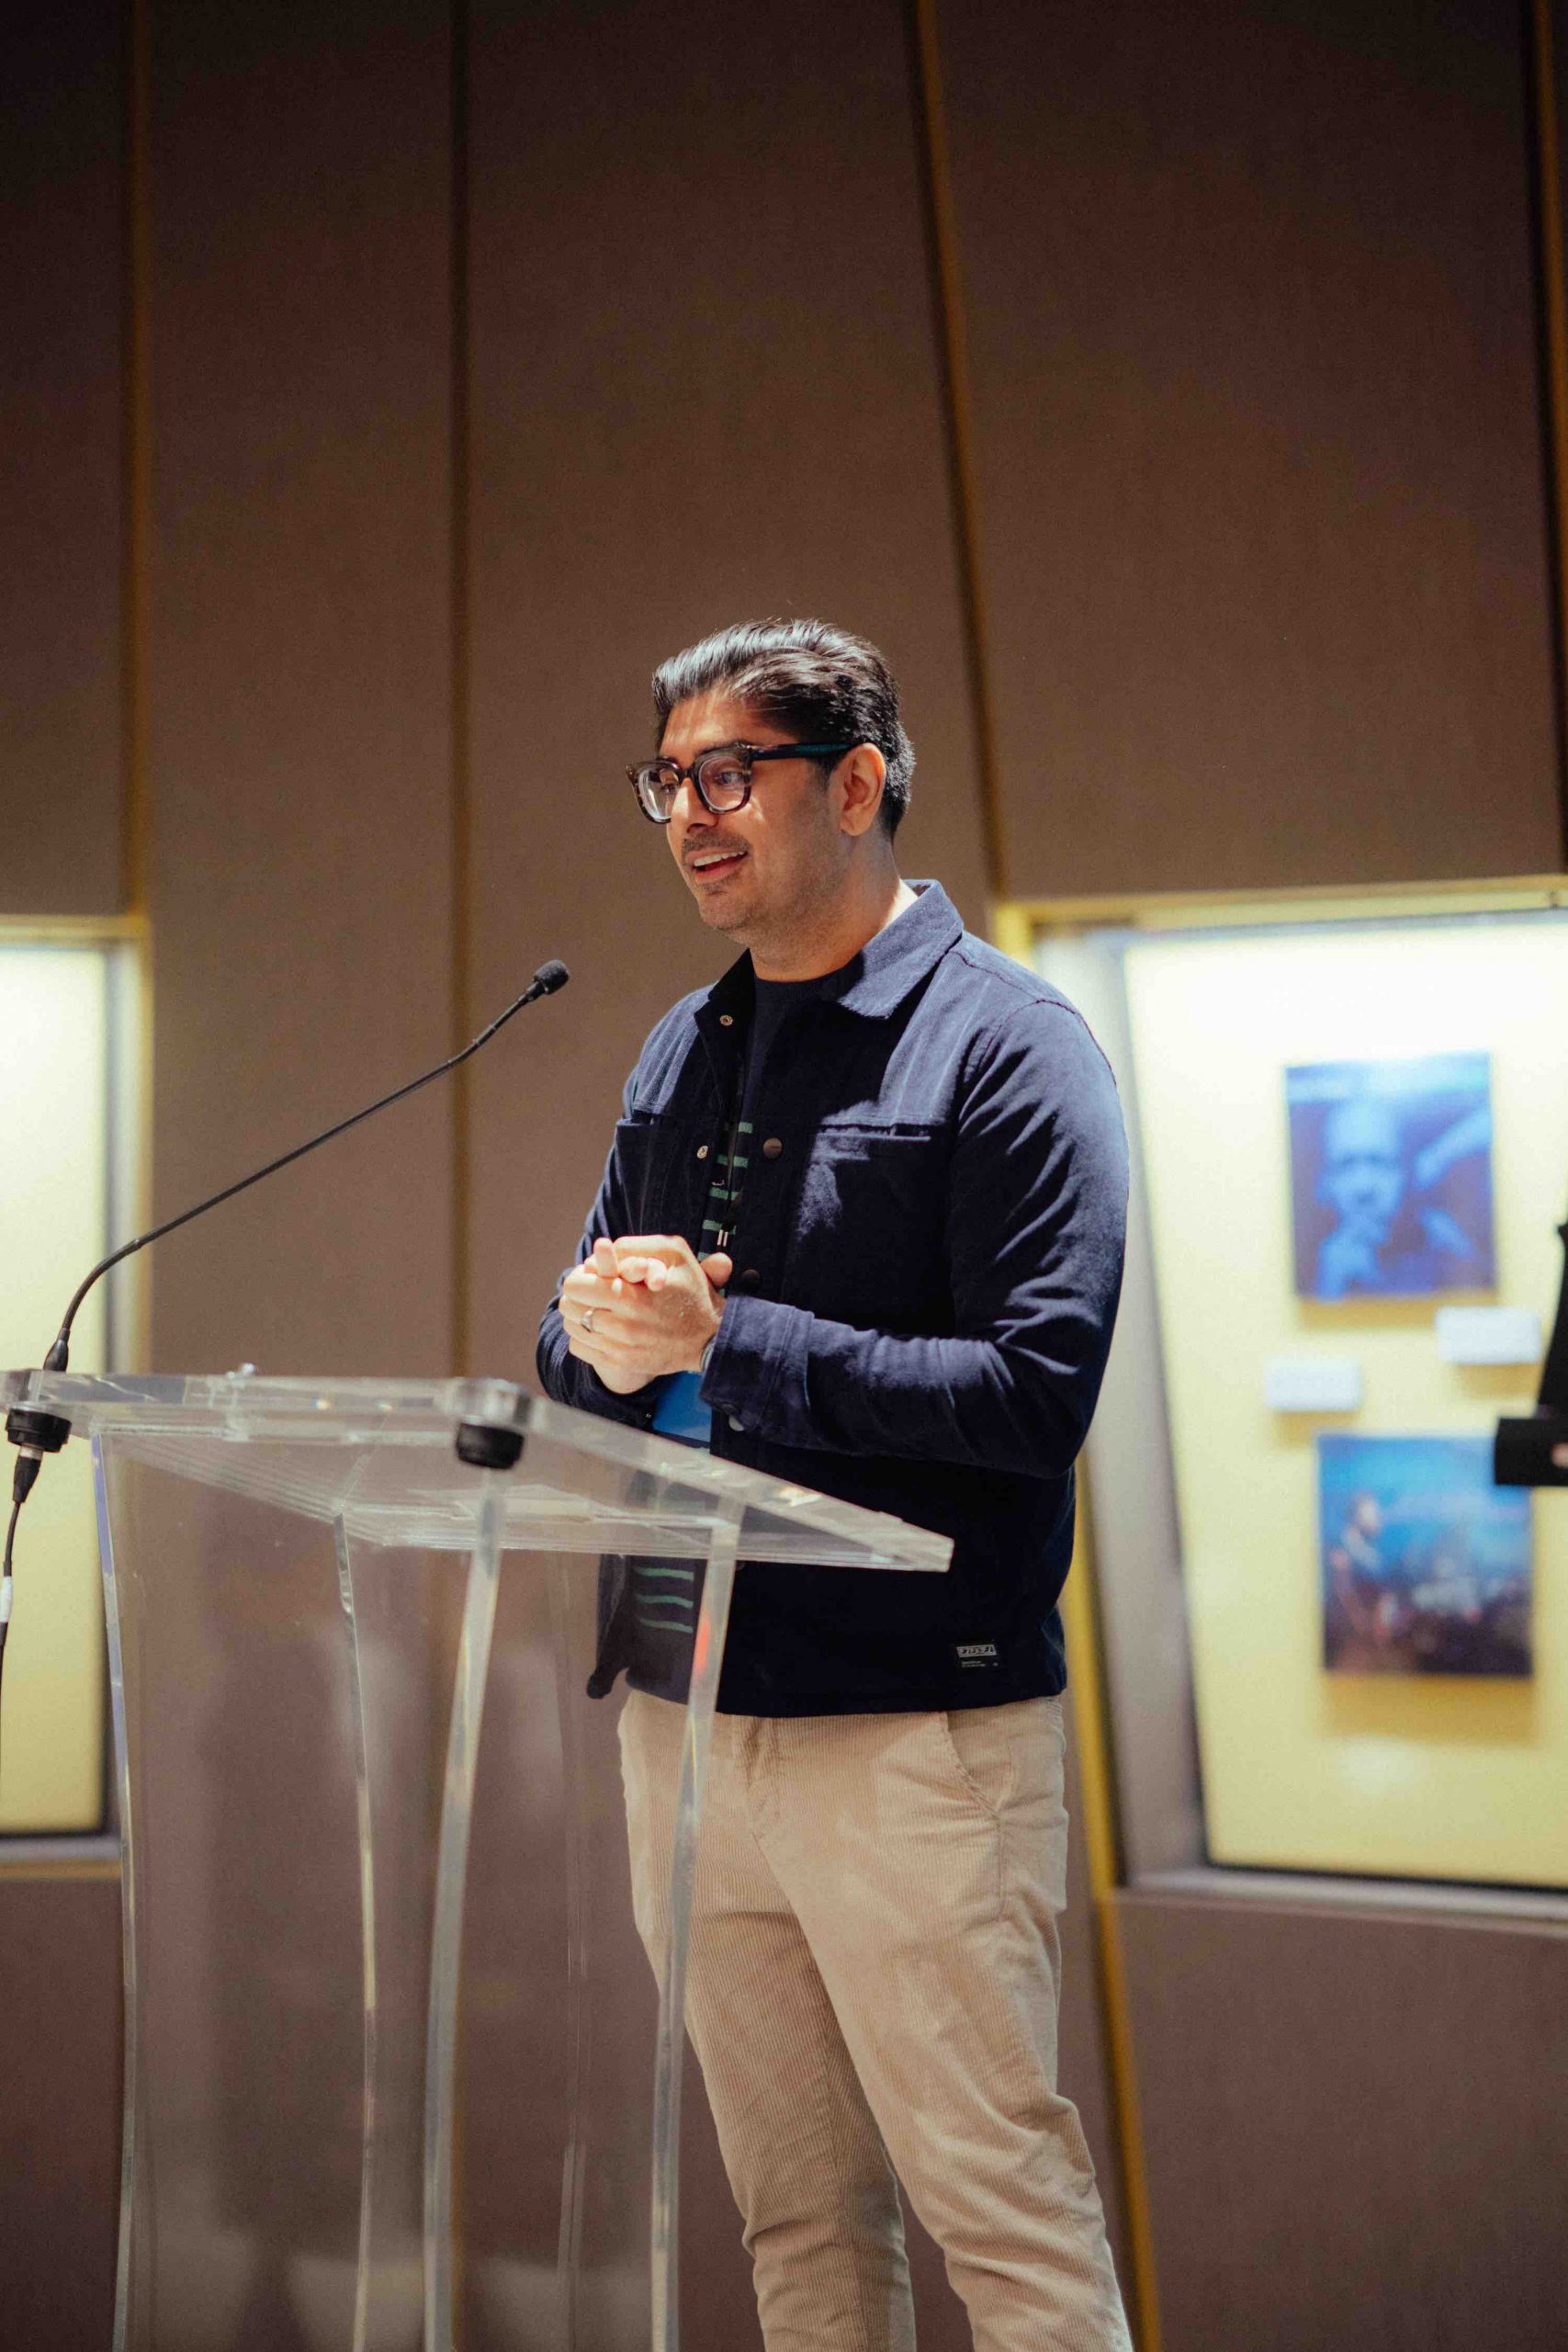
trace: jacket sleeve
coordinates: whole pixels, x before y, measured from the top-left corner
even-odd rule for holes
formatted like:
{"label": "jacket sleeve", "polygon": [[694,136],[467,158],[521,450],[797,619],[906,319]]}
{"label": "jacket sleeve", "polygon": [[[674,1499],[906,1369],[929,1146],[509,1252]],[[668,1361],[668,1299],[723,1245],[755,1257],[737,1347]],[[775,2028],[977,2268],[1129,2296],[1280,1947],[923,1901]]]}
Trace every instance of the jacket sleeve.
{"label": "jacket sleeve", "polygon": [[[663,1383],[659,1381],[626,1396],[608,1389],[593,1369],[570,1354],[559,1306],[560,1288],[569,1268],[558,1277],[556,1292],[542,1317],[536,1356],[537,1374],[546,1394],[557,1402],[644,1430],[649,1428]],[[626,1233],[631,1228],[617,1145],[613,1143],[601,1184],[573,1263],[581,1264],[591,1253],[596,1239]],[[623,1107],[628,1112],[635,1084],[635,1072],[624,1090]]]}
{"label": "jacket sleeve", "polygon": [[1035,1476],[1058,1475],[1071,1464],[1084,1440],[1102,1378],[1121,1284],[1127,1193],[1127,1148],[1113,1078],[1079,1016],[1060,1004],[1029,1002],[976,1041],[962,1084],[943,1230],[955,1324],[952,1336],[907,1336],[855,1328],[780,1302],[738,1295],[728,1301],[702,1391],[705,1402],[774,1443],[829,1452],[936,1459]]}

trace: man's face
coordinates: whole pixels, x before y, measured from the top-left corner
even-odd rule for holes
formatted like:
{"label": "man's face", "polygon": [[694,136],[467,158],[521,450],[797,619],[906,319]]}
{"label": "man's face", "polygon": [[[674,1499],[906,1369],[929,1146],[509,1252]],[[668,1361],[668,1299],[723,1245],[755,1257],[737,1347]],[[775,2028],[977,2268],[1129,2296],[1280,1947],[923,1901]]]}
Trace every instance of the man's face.
{"label": "man's face", "polygon": [[[817,763],[790,759],[762,763],[754,770],[750,796],[742,808],[715,816],[705,808],[689,778],[679,788],[667,831],[669,845],[705,923],[745,945],[776,942],[808,924],[844,885],[851,843],[840,826],[837,797]],[[719,690],[675,705],[667,720],[660,747],[661,753],[688,767],[701,752],[739,740],[763,747],[795,739]]]}

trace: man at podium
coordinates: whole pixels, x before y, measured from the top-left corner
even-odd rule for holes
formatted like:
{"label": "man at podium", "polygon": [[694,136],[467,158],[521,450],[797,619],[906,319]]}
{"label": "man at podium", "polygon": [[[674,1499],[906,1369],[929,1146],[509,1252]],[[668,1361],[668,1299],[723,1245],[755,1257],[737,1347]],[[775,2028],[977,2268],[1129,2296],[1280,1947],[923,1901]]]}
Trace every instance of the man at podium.
{"label": "man at podium", "polygon": [[[731,627],[666,662],[654,676],[657,753],[629,770],[641,815],[660,826],[701,920],[745,951],[714,987],[682,998],[653,1029],[634,1071],[579,1257],[543,1318],[538,1369],[552,1396],[952,1535],[947,1577],[742,1567],[724,1658],[692,1924],[688,2018],[744,2227],[768,2352],[909,2352],[915,2330],[894,2173],[940,2245],[982,2352],[1121,2352],[1129,2340],[1079,2117],[1055,2087],[1058,1924],[1066,1886],[1060,1593],[1073,1546],[1073,1470],[1100,1387],[1121,1285],[1126,1151],[1112,1078],[1079,1015],[1055,989],[966,932],[939,883],[903,881],[894,850],[915,763],[890,673],[874,647],[818,621]],[[660,1956],[697,1571],[635,1562],[606,1599],[597,1690],[628,1676],[621,1734],[637,1926]]]}

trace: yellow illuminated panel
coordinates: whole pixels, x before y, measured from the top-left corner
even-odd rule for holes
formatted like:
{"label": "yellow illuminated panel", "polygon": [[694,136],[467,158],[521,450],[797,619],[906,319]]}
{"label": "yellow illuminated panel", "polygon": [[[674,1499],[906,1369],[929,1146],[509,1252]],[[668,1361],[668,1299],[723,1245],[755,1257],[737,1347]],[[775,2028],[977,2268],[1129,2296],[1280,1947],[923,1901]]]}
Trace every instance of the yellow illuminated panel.
{"label": "yellow illuminated panel", "polygon": [[[0,1363],[39,1363],[75,1283],[103,1251],[108,1153],[106,958],[101,949],[0,944]],[[14,1611],[0,1710],[0,1834],[78,1831],[96,1827],[101,1818],[103,1766],[102,1615],[90,1462],[85,1445],[73,1439],[61,1457],[47,1464],[18,1524]],[[96,1296],[85,1306],[73,1343],[73,1369],[101,1370],[104,1332],[102,1301]],[[11,1453],[6,1448],[4,1491],[8,1514]]]}
{"label": "yellow illuminated panel", "polygon": [[[1327,1674],[1323,1669],[1314,1434],[1489,1432],[1499,1413],[1530,1409],[1538,1374],[1532,1367],[1460,1367],[1440,1358],[1433,1331],[1438,1297],[1359,1296],[1327,1304],[1294,1295],[1285,1069],[1303,1065],[1483,1052],[1492,1056],[1497,1302],[1535,1309],[1549,1329],[1563,1261],[1554,1231],[1568,1202],[1568,922],[1522,919],[1242,937],[1150,938],[1128,949],[1126,972],[1177,1482],[1210,1850],[1217,1861],[1561,1886],[1568,1873],[1568,1491],[1536,1496],[1532,1679]],[[1264,1365],[1271,1355],[1354,1355],[1365,1380],[1360,1409],[1330,1415],[1275,1413],[1264,1399]]]}

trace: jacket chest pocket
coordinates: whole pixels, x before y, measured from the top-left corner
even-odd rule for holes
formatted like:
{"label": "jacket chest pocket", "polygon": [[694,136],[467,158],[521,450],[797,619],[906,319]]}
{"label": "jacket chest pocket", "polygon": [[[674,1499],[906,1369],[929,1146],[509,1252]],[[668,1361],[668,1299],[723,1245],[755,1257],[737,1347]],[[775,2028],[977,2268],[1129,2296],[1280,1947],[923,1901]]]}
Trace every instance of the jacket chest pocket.
{"label": "jacket chest pocket", "polygon": [[621,1120],[616,1126],[615,1151],[626,1234],[648,1234],[664,1229],[678,1154],[678,1138],[672,1123],[661,1116],[645,1116]]}
{"label": "jacket chest pocket", "polygon": [[946,1295],[943,1241],[946,1207],[947,1140],[941,1131],[827,1127],[818,1130],[807,1164],[797,1222],[799,1272],[813,1293],[821,1292],[824,1311],[865,1326],[896,1320],[902,1308],[926,1321],[937,1295]]}
{"label": "jacket chest pocket", "polygon": [[680,1232],[695,1247],[716,1168],[708,1129],[686,1118],[647,1113],[617,1123],[615,1150],[626,1235]]}

